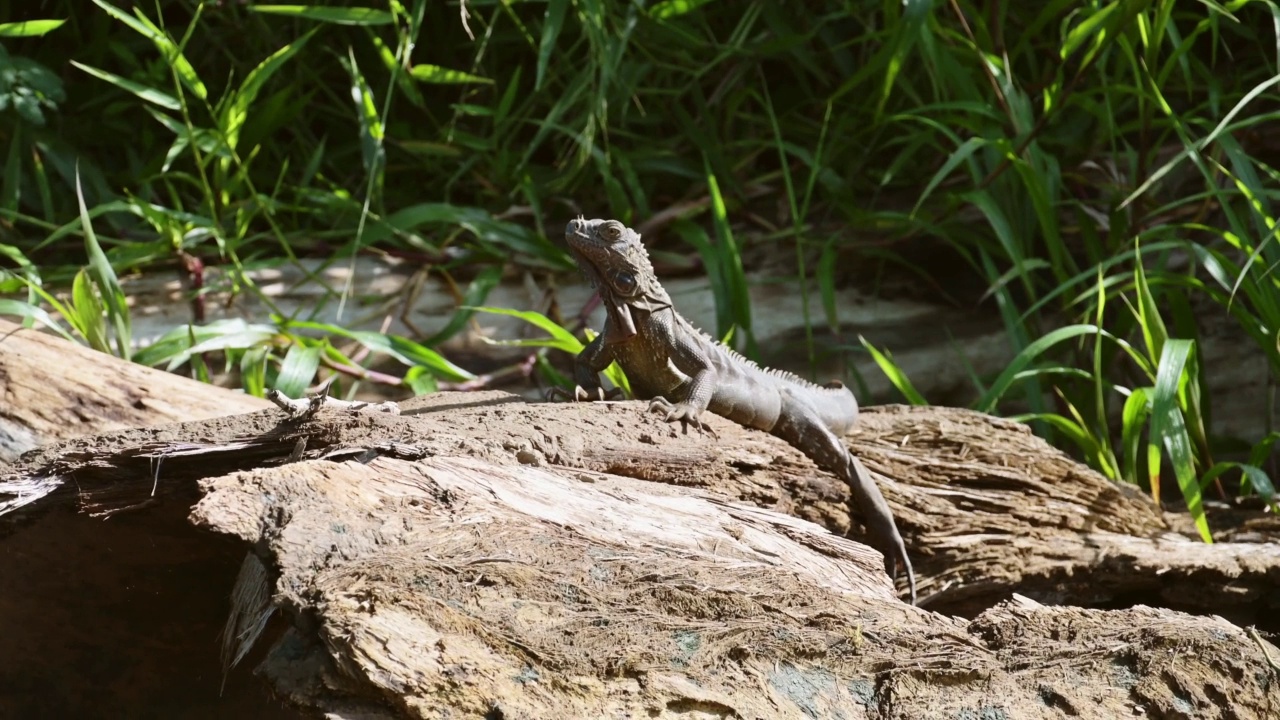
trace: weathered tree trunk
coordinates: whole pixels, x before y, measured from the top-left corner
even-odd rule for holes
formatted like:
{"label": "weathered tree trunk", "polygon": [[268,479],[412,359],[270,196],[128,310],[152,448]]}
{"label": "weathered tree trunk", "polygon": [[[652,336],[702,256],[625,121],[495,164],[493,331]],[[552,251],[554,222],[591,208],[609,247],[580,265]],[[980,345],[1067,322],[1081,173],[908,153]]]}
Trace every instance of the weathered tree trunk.
{"label": "weathered tree trunk", "polygon": [[266,401],[227,389],[195,384],[179,376],[139,365],[114,361],[112,357],[0,318],[0,462],[11,462],[24,452],[46,443],[92,433],[244,413],[270,406]]}
{"label": "weathered tree trunk", "polygon": [[[783,442],[712,418],[719,439],[682,434],[636,403],[533,405],[503,393],[444,394],[403,404],[402,416],[325,411],[312,418],[288,419],[276,411],[80,438],[31,452],[0,478],[0,509],[24,503],[0,538],[9,549],[38,547],[42,527],[67,527],[66,501],[110,523],[75,525],[85,537],[170,520],[194,503],[193,523],[216,534],[183,538],[196,549],[223,543],[217,566],[225,569],[233,547],[251,550],[237,583],[231,653],[258,644],[250,659],[273,686],[301,705],[347,716],[438,717],[447,712],[495,717],[985,717],[1272,717],[1280,704],[1275,647],[1224,620],[1157,609],[1096,610],[1042,606],[1033,600],[1115,605],[1145,593],[1149,600],[1243,615],[1275,606],[1280,550],[1268,545],[1201,544],[1177,534],[1143,496],[1124,491],[1048,447],[1017,424],[957,410],[885,408],[867,412],[849,444],[878,475],[918,564],[926,608],[910,608],[895,599],[876,552],[791,515],[838,529],[851,525],[844,488]],[[59,630],[29,622],[0,628],[0,656],[57,662],[4,651]],[[113,555],[120,570],[166,556],[168,541],[141,542],[142,534]],[[966,622],[928,609],[982,609],[1009,598]],[[24,593],[18,600],[47,607],[71,600]],[[21,551],[0,556],[0,577],[16,577],[5,564],[22,564]],[[20,605],[0,618],[41,616]],[[112,559],[100,557],[95,570],[109,580]],[[75,597],[89,619],[93,594]]]}

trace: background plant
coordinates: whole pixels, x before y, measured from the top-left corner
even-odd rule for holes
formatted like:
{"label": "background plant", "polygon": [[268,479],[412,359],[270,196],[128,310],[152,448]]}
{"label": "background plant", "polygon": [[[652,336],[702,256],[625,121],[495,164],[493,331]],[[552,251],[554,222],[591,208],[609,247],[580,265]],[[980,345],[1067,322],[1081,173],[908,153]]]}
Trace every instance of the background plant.
{"label": "background plant", "polygon": [[[135,358],[208,376],[207,358],[221,358],[254,392],[269,384],[298,391],[324,366],[363,381],[403,384],[418,391],[477,379],[433,349],[463,324],[510,265],[539,272],[570,268],[543,222],[581,211],[670,224],[653,252],[668,263],[702,266],[717,293],[718,334],[755,353],[746,271],[758,258],[787,258],[785,282],[820,290],[821,307],[805,308],[811,334],[849,322],[834,300],[852,256],[917,277],[944,299],[995,306],[1017,357],[998,377],[975,377],[974,407],[1018,415],[1113,478],[1144,485],[1159,499],[1166,469],[1204,531],[1201,489],[1224,478],[1270,498],[1271,427],[1234,444],[1212,436],[1197,310],[1229,313],[1278,373],[1274,158],[1279,148],[1264,128],[1275,119],[1280,11],[1272,0],[1212,2],[1058,0],[1037,5],[984,2],[611,2],[604,0],[322,3],[299,6],[192,2],[22,4],[0,0],[0,17],[49,22],[0,25],[0,142],[6,143],[0,250],[10,263],[6,289],[27,294],[0,309],[35,319],[41,301],[93,346],[128,354],[126,313],[113,278],[143,269],[221,267],[235,292],[256,292],[247,268],[309,256],[340,262],[372,249],[411,259],[456,282],[464,299],[446,332],[416,340],[285,317],[178,327]],[[923,403],[886,350],[872,353],[909,400]],[[375,358],[393,358],[402,372],[374,371]],[[334,287],[329,302],[348,303],[349,289]],[[530,366],[553,375],[544,353]],[[62,301],[43,288],[69,286]]]}

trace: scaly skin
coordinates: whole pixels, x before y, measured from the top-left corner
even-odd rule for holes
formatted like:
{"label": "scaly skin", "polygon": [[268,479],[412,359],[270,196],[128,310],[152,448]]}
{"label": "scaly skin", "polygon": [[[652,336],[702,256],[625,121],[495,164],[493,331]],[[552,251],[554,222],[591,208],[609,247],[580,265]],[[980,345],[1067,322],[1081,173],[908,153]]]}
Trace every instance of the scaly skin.
{"label": "scaly skin", "polygon": [[864,513],[873,542],[884,555],[886,572],[893,578],[899,562],[906,571],[913,605],[916,598],[914,572],[889,507],[865,468],[849,452],[840,439],[857,419],[858,405],[851,391],[837,382],[822,387],[785,371],[763,368],[697,330],[674,310],[670,297],[658,281],[637,232],[614,220],[576,218],[568,224],[565,235],[572,254],[598,291],[608,314],[603,331],[576,357],[574,400],[605,399],[598,375],[615,359],[625,372],[638,399],[652,399],[651,408],[665,412],[667,421],[710,431],[700,416],[707,410],[748,427],[760,429],[782,438],[849,485],[854,502]]}

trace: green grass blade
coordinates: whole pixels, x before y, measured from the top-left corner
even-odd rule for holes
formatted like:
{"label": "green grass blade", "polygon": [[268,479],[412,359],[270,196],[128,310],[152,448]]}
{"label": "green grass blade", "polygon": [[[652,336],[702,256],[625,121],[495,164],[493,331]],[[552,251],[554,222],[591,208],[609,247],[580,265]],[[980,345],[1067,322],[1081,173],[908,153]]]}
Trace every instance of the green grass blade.
{"label": "green grass blade", "polygon": [[1052,427],[1059,432],[1073,444],[1077,446],[1086,457],[1094,457],[1097,453],[1097,445],[1092,437],[1079,422],[1056,413],[1029,413],[1011,417],[1010,419],[1020,422],[1027,423],[1042,422]]}
{"label": "green grass blade", "polygon": [[425,340],[424,344],[428,346],[439,345],[460,331],[475,312],[474,307],[479,306],[485,301],[492,290],[500,282],[503,270],[502,265],[492,265],[482,269],[467,287],[459,307],[445,327]]}
{"label": "green grass blade", "polygon": [[119,87],[150,103],[169,110],[176,111],[181,109],[181,103],[175,98],[169,94],[100,69],[71,60],[70,64],[96,77]]}
{"label": "green grass blade", "polygon": [[119,21],[150,40],[162,54],[170,67],[182,83],[197,97],[202,100],[207,99],[207,90],[194,68],[171,39],[148,19],[136,8],[137,18],[103,0],[93,0],[93,2]]}
{"label": "green grass blade", "polygon": [[77,168],[75,184],[81,224],[84,235],[86,253],[89,261],[88,273],[103,298],[108,317],[115,331],[115,339],[118,357],[129,361],[132,351],[131,319],[126,295],[120,285],[113,268],[97,239],[84,199],[78,168]]}
{"label": "green grass blade", "polygon": [[1164,344],[1168,341],[1168,333],[1160,314],[1159,308],[1147,282],[1146,275],[1141,262],[1136,262],[1134,269],[1134,280],[1138,303],[1138,321],[1149,359],[1153,362],[1162,357]]}
{"label": "green grass blade", "polygon": [[1019,352],[978,401],[973,405],[978,411],[990,413],[994,411],[997,403],[1012,385],[1017,375],[1033,361],[1052,347],[1062,342],[1084,335],[1101,335],[1105,337],[1112,337],[1109,333],[1093,324],[1076,324],[1054,330],[1028,344],[1023,350]]}
{"label": "green grass blade", "polygon": [[1160,358],[1152,401],[1151,443],[1162,445],[1173,467],[1175,475],[1192,519],[1205,542],[1212,542],[1204,511],[1198,480],[1195,475],[1193,450],[1178,400],[1178,391],[1193,344],[1191,340],[1169,339],[1165,344]]}
{"label": "green grass blade", "polygon": [[22,160],[28,149],[27,144],[23,137],[23,126],[19,123],[14,126],[5,165],[3,177],[3,185],[0,189],[0,207],[12,213],[17,213],[21,196]]}
{"label": "green grass blade", "polygon": [[110,345],[107,337],[106,322],[103,305],[95,291],[86,270],[82,269],[73,280],[71,310],[77,318],[72,323],[81,333],[90,347],[100,352],[110,353]]}
{"label": "green grass blade", "polygon": [[686,14],[706,4],[712,0],[662,0],[648,9],[649,16],[655,20],[660,21]]}
{"label": "green grass blade", "polygon": [[1189,145],[1155,171],[1121,203],[1120,208],[1124,209],[1172,171],[1176,166],[1189,157],[1198,156],[1201,150],[1214,141],[1240,112],[1251,102],[1280,81],[1280,73],[1258,84],[1239,100],[1210,133],[1200,140]]}
{"label": "green grass blade", "polygon": [[570,4],[570,0],[548,0],[543,21],[541,40],[539,44],[534,87],[535,92],[542,89],[548,65],[555,49],[556,41],[562,29],[567,10]]}
{"label": "green grass blade", "polygon": [[911,211],[910,216],[915,217],[920,208],[933,192],[951,173],[955,168],[969,160],[976,151],[988,145],[989,141],[984,138],[972,137],[964,141],[947,159],[935,174],[929,179]]}
{"label": "green grass blade", "polygon": [[20,22],[0,23],[0,37],[35,37],[42,36],[56,29],[66,22],[66,20],[31,20]]}
{"label": "green grass blade", "polygon": [[410,367],[419,366],[425,367],[438,377],[457,382],[472,380],[476,377],[471,373],[451,363],[439,353],[407,338],[370,331],[353,331],[332,324],[293,320],[285,323],[285,330],[312,330],[352,339],[371,351],[385,354]]}
{"label": "green grass blade", "polygon": [[728,212],[715,175],[711,172],[710,160],[704,156],[704,169],[711,199],[712,217],[716,235],[714,248],[716,265],[720,268],[721,276],[727,285],[730,304],[729,313],[735,326],[741,328],[746,338],[746,351],[749,357],[758,357],[751,314],[751,300],[740,251],[729,223]]}
{"label": "green grass blade", "polygon": [[249,5],[248,9],[253,12],[312,20],[332,24],[362,26],[386,25],[394,22],[394,15],[387,11],[365,7],[335,7],[292,5]]}
{"label": "green grass blade", "polygon": [[546,332],[549,337],[542,339],[507,341],[493,341],[499,344],[532,347],[546,347],[561,350],[575,355],[581,352],[584,346],[573,334],[541,313],[534,311],[522,311],[509,308],[478,306],[463,308],[468,310],[517,318],[525,321]]}
{"label": "green grass blade", "polygon": [[[1138,460],[1141,449],[1142,432],[1146,426],[1151,407],[1150,400],[1151,388],[1134,388],[1126,399],[1122,412],[1121,427],[1122,449],[1124,460],[1122,478],[1133,485],[1139,485],[1138,470]],[[1158,485],[1152,500],[1158,503]]]}
{"label": "green grass blade", "polygon": [[927,402],[910,381],[904,372],[893,361],[891,357],[879,350],[861,335],[859,335],[859,340],[862,345],[871,355],[873,359],[882,371],[894,386],[907,400],[912,406],[928,406]]}
{"label": "green grass blade", "polygon": [[58,321],[42,308],[22,301],[4,298],[0,298],[0,315],[16,316],[25,320],[38,322],[52,329],[68,341],[74,343],[78,342],[70,333],[66,331]]}
{"label": "green grass blade", "polygon": [[493,84],[494,80],[460,71],[429,64],[417,64],[410,70],[410,75],[420,82],[428,84]]}
{"label": "green grass blade", "polygon": [[218,126],[225,139],[227,146],[233,150],[237,148],[241,132],[248,117],[250,107],[257,98],[263,87],[272,76],[304,47],[318,29],[313,29],[298,39],[280,48],[257,65],[245,78],[236,91],[223,101],[218,121]]}

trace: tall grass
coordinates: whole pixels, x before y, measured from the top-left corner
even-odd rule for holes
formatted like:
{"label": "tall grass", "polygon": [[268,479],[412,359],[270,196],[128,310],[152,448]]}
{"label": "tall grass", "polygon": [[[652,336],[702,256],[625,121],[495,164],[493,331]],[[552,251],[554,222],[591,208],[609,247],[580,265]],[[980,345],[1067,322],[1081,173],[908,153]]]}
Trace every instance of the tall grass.
{"label": "tall grass", "polygon": [[[1271,499],[1266,467],[1276,436],[1261,428],[1244,463],[1219,462],[1193,301],[1208,299],[1237,322],[1278,374],[1274,151],[1264,127],[1277,114],[1278,8],[1274,1],[1058,0],[1037,5],[988,2],[616,2],[317,3],[301,6],[193,2],[33,6],[0,0],[0,65],[17,69],[0,89],[0,141],[6,144],[0,252],[10,265],[3,289],[26,290],[29,302],[0,308],[35,319],[50,305],[86,342],[121,353],[121,308],[91,244],[117,276],[143,268],[221,266],[238,292],[254,292],[248,266],[315,256],[342,263],[371,248],[413,259],[465,289],[465,302],[443,332],[425,340],[360,334],[288,317],[177,328],[136,359],[200,373],[217,350],[255,392],[271,383],[303,388],[321,368],[426,392],[442,383],[477,381],[432,349],[462,327],[507,265],[543,272],[569,269],[566,255],[548,237],[564,217],[581,211],[648,225],[656,253],[697,255],[717,295],[717,334],[756,352],[746,272],[761,253],[795,259],[785,282],[818,289],[822,307],[805,307],[811,361],[817,327],[839,330],[857,318],[834,301],[850,256],[910,273],[943,295],[977,277],[986,295],[959,299],[990,304],[1003,320],[1016,360],[1001,374],[976,380],[974,407],[1019,415],[1111,477],[1143,486],[1161,500],[1167,473],[1207,536],[1201,492],[1226,477]],[[926,401],[871,337],[863,343],[911,402]],[[87,261],[91,269],[66,301],[43,288],[72,281]],[[367,369],[372,357],[391,357],[405,367],[399,375]],[[326,302],[345,303],[348,289],[335,286]]]}

